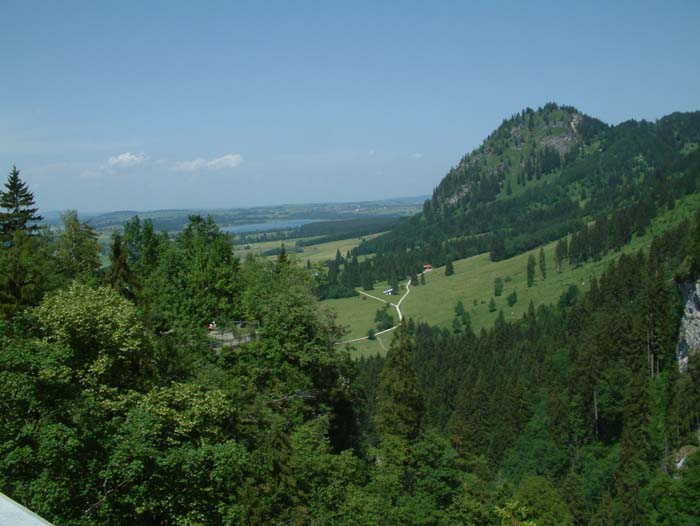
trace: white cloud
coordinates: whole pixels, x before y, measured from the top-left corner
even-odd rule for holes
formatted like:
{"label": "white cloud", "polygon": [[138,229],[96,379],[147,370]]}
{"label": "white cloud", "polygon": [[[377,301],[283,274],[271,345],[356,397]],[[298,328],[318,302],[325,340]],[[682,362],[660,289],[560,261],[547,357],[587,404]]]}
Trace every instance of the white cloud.
{"label": "white cloud", "polygon": [[108,165],[112,167],[128,167],[137,165],[141,164],[149,158],[143,153],[137,154],[133,154],[129,152],[126,152],[119,155],[112,157],[108,158]]}
{"label": "white cloud", "polygon": [[192,160],[175,162],[173,169],[177,171],[190,172],[207,170],[208,171],[217,171],[236,168],[238,166],[244,161],[240,154],[226,154],[224,156],[212,159],[196,158]]}
{"label": "white cloud", "polygon": [[423,156],[423,154],[421,153],[412,153],[410,156],[411,159],[418,160],[422,158]]}

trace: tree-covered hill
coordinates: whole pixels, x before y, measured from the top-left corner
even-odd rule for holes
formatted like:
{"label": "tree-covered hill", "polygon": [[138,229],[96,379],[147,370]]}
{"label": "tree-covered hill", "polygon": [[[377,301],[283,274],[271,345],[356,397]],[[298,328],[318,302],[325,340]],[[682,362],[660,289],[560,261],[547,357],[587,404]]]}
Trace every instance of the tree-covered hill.
{"label": "tree-covered hill", "polygon": [[535,111],[529,108],[507,119],[475,150],[464,157],[448,173],[425,203],[422,211],[386,235],[366,242],[357,248],[357,255],[376,253],[371,270],[374,278],[388,279],[393,275],[406,276],[419,270],[425,262],[441,266],[447,261],[489,251],[493,260],[502,259],[578,231],[587,223],[611,220],[623,237],[645,228],[660,208],[668,206],[672,199],[700,189],[700,112],[672,114],[655,122],[630,121],[610,126],[571,107],[550,103]]}
{"label": "tree-covered hill", "polygon": [[[271,525],[502,526],[696,525],[700,517],[700,456],[697,452],[700,421],[700,353],[690,348],[686,368],[678,368],[676,342],[681,314],[680,286],[700,281],[700,213],[662,231],[645,251],[624,252],[584,288],[570,287],[553,306],[530,304],[521,318],[509,318],[500,310],[493,327],[474,332],[464,308],[454,310],[460,330],[446,330],[405,318],[384,358],[355,361],[335,342],[343,335],[332,314],[320,307],[317,267],[295,265],[284,250],[272,261],[251,255],[241,262],[234,254],[232,239],[209,217],[194,216],[174,238],[135,216],[111,238],[108,268],[102,268],[96,230],[74,212],[64,214],[60,232],[40,228],[33,195],[14,169],[0,194],[0,460],[0,491],[60,526],[185,526]],[[607,223],[600,220],[570,238],[568,262],[588,256],[597,233],[615,233],[621,210]],[[361,275],[367,261],[336,255],[346,277]],[[232,336],[228,346],[214,329],[214,320]],[[544,256],[537,265],[544,280]]]}

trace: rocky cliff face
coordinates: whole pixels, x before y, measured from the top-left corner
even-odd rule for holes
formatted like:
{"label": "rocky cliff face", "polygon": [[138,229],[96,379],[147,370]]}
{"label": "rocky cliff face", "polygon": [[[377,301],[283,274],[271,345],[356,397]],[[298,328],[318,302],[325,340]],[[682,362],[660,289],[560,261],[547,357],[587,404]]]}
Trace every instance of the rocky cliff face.
{"label": "rocky cliff face", "polygon": [[700,279],[696,282],[683,285],[684,313],[680,330],[677,355],[678,359],[679,368],[683,373],[687,370],[689,355],[700,350]]}

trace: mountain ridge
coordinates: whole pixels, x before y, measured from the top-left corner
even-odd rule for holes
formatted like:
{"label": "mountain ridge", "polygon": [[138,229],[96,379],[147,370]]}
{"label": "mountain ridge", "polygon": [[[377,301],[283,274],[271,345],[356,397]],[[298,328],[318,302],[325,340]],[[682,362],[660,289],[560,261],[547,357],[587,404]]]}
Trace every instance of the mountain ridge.
{"label": "mountain ridge", "polygon": [[485,140],[450,169],[423,205],[423,210],[388,234],[365,242],[357,248],[356,254],[375,254],[372,271],[376,277],[404,276],[420,271],[424,263],[438,264],[488,251],[494,260],[502,259],[576,232],[589,223],[609,219],[614,213],[629,209],[646,217],[635,218],[629,228],[643,229],[658,208],[685,194],[697,192],[700,169],[700,112],[672,113],[653,122],[629,120],[616,125],[609,125],[572,107],[549,103],[536,110],[528,108],[506,119]]}

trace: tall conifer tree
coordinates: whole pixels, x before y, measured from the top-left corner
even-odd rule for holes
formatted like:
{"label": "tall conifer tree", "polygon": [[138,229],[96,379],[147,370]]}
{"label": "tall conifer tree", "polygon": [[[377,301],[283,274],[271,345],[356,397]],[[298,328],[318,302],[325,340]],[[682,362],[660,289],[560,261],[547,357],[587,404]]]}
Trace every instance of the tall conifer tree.
{"label": "tall conifer tree", "polygon": [[6,212],[0,212],[0,234],[4,240],[9,241],[15,232],[22,230],[26,230],[30,232],[34,232],[39,228],[34,224],[29,225],[29,223],[35,223],[43,219],[41,216],[37,215],[38,209],[35,205],[34,197],[33,193],[29,191],[28,185],[19,178],[20,172],[14,165],[4,186],[6,190],[0,193],[0,207],[8,211]]}
{"label": "tall conifer tree", "polygon": [[419,435],[424,409],[423,400],[419,382],[413,365],[414,343],[408,332],[405,320],[399,328],[387,354],[380,378],[376,418],[376,427],[382,435],[391,435],[413,440]]}

